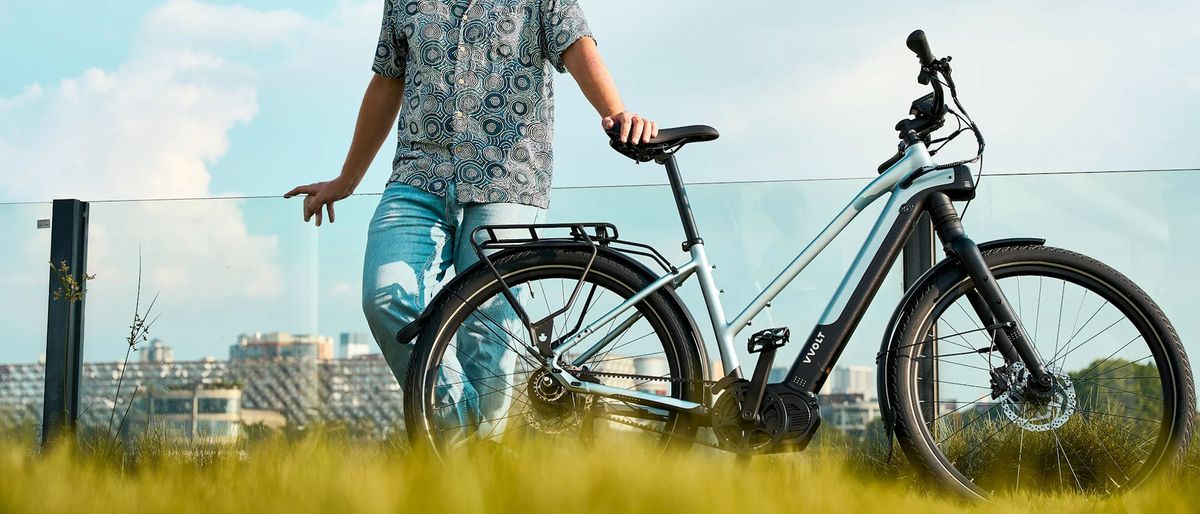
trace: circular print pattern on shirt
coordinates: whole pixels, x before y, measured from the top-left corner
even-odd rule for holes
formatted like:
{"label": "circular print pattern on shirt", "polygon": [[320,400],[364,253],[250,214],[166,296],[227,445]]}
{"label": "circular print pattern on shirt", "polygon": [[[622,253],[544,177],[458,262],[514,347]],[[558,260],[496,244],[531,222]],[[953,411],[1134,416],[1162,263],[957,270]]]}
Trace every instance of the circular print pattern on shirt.
{"label": "circular print pattern on shirt", "polygon": [[[385,18],[376,52],[376,65],[385,75],[405,78],[404,106],[398,121],[398,149],[406,157],[393,163],[395,179],[443,195],[455,190],[454,181],[464,182],[457,192],[459,201],[509,201],[544,207],[548,199],[551,173],[553,132],[551,75],[562,66],[562,53],[576,39],[591,35],[577,0],[386,0],[386,10],[395,20]],[[424,154],[430,158],[419,163],[411,157]]]}
{"label": "circular print pattern on shirt", "polygon": [[523,146],[517,146],[512,150],[510,154],[513,159],[518,162],[528,162],[531,157],[530,153],[527,147]]}
{"label": "circular print pattern on shirt", "polygon": [[508,198],[508,194],[503,190],[495,186],[491,186],[486,189],[485,197],[486,196],[488,202],[497,203],[505,202]]}
{"label": "circular print pattern on shirt", "polygon": [[483,157],[486,161],[493,162],[497,162],[503,159],[503,151],[499,147],[495,146],[486,146],[483,151]]}
{"label": "circular print pattern on shirt", "polygon": [[498,93],[490,93],[484,97],[484,103],[488,109],[494,111],[500,110],[508,103],[505,95]]}
{"label": "circular print pattern on shirt", "polygon": [[498,163],[490,163],[485,166],[486,177],[494,181],[505,179],[508,175],[508,171],[506,167]]}
{"label": "circular print pattern on shirt", "polygon": [[484,83],[485,88],[489,91],[496,92],[502,91],[505,87],[506,83],[504,77],[498,74],[490,74],[485,78]]}
{"label": "circular print pattern on shirt", "polygon": [[459,174],[462,181],[467,184],[478,185],[485,182],[485,176],[482,168],[478,163],[469,161],[461,164]]}
{"label": "circular print pattern on shirt", "polygon": [[474,144],[470,142],[461,142],[453,145],[453,151],[455,158],[466,161],[473,160],[478,156],[478,150]]}
{"label": "circular print pattern on shirt", "polygon": [[482,123],[483,132],[490,136],[495,136],[500,134],[503,130],[503,124],[497,119],[491,118],[493,119],[485,119]]}
{"label": "circular print pattern on shirt", "polygon": [[440,43],[436,41],[430,41],[422,45],[421,50],[422,59],[425,65],[434,67],[439,66],[444,62],[445,56]]}

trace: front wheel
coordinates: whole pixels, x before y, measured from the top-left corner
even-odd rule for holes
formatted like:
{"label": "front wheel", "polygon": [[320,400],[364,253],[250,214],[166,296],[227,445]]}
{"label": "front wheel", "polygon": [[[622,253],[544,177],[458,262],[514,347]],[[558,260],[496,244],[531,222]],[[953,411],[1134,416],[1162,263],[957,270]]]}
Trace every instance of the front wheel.
{"label": "front wheel", "polygon": [[1177,333],[1158,306],[1129,279],[1100,262],[1066,250],[1040,246],[1002,248],[983,252],[987,263],[1046,367],[1056,378],[1051,395],[1033,395],[1026,389],[1029,374],[1020,362],[1005,362],[989,335],[999,327],[985,325],[969,300],[976,294],[973,283],[960,267],[949,267],[919,292],[899,320],[889,374],[896,435],[908,458],[937,480],[970,496],[985,498],[994,493],[1049,490],[1099,494],[1115,493],[1135,486],[1181,459],[1189,442],[1195,408],[1192,374]]}

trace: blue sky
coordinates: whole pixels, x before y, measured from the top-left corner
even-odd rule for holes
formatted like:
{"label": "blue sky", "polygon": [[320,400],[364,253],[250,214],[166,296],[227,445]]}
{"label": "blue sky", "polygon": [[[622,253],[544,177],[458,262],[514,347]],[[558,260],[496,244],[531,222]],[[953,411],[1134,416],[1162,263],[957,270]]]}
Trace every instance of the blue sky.
{"label": "blue sky", "polygon": [[[902,44],[910,29],[925,28],[937,54],[951,54],[964,102],[988,135],[990,172],[1194,167],[1200,164],[1194,121],[1200,118],[1199,6],[1193,2],[994,2],[903,4],[893,2],[825,3],[694,0],[581,0],[629,108],[651,115],[665,125],[708,123],[722,130],[722,140],[686,151],[682,160],[687,178],[696,182],[869,176],[896,144],[892,126],[924,90],[914,82],[915,60]],[[95,2],[2,0],[0,28],[0,202],[44,201],[64,197],[98,200],[281,194],[295,184],[331,178],[340,169],[369,68],[383,0],[205,2],[194,0]],[[299,224],[298,204],[275,200],[93,204],[90,270],[98,274],[89,308],[89,357],[116,358],[140,248],[146,263],[147,288],[163,293],[159,335],[177,345],[180,357],[223,356],[236,333],[257,330],[362,331],[357,301],[362,239],[375,196],[348,202],[335,225],[317,230]],[[1154,259],[1136,258],[1109,243],[1147,225],[1161,254],[1173,256],[1196,249],[1194,238],[1170,223],[1192,202],[1160,178],[1150,182],[1072,181],[1076,215],[1070,223],[1039,223],[1038,213],[1062,208],[1045,190],[995,201],[994,224],[1024,218],[1031,227],[979,228],[1007,236],[1049,232],[1104,259],[1123,259],[1149,282],[1163,279]],[[566,75],[558,77],[556,186],[662,183],[664,177],[652,166],[633,166],[607,148],[594,113]],[[48,234],[32,228],[49,210],[35,206],[0,206],[0,234],[10,249],[0,260],[0,284],[20,293],[0,301],[0,323],[15,340],[38,342],[43,333],[44,261]],[[805,240],[858,184],[846,183],[797,203],[756,207],[757,191],[698,208],[715,216],[798,216],[800,206],[807,221],[794,239]],[[578,190],[556,194],[552,217],[621,217],[628,207],[619,196],[603,209]],[[732,292],[774,273],[795,251],[784,245],[731,270],[725,278]],[[393,143],[387,143],[359,191],[382,190]],[[645,225],[646,236],[673,250],[676,229],[669,217]],[[0,362],[33,360],[40,351],[36,344],[0,345]],[[728,223],[712,230],[714,240],[745,241],[750,226]],[[796,307],[819,310],[825,286],[820,277],[807,286],[820,293]],[[652,188],[625,195],[630,201],[669,202]],[[843,253],[836,253],[818,275],[836,277]]]}

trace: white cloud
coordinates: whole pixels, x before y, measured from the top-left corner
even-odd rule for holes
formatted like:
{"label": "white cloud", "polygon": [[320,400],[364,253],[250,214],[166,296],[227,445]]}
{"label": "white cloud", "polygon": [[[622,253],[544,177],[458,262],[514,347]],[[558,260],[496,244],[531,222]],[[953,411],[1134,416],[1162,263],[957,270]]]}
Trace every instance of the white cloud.
{"label": "white cloud", "polygon": [[301,14],[288,10],[255,10],[238,5],[221,6],[190,0],[170,0],[151,12],[144,22],[144,38],[156,44],[166,43],[193,45],[236,44],[240,47],[281,44],[291,40],[297,33],[313,29],[317,22]]}
{"label": "white cloud", "polygon": [[8,98],[0,98],[0,112],[4,112],[40,98],[44,92],[40,84],[34,82],[16,96]]}
{"label": "white cloud", "polygon": [[[288,306],[296,294],[305,294],[305,280],[284,280],[284,273],[304,261],[304,256],[283,258],[283,253],[306,247],[303,237],[282,239],[280,235],[256,233],[250,218],[278,214],[279,203],[229,200],[98,202],[94,200],[216,197],[229,195],[211,188],[214,165],[230,152],[232,131],[258,116],[260,91],[295,92],[297,81],[314,91],[346,76],[338,70],[352,68],[365,78],[383,3],[373,0],[339,2],[326,18],[312,18],[287,9],[261,10],[238,6],[220,6],[192,0],[168,0],[145,15],[124,61],[111,67],[89,69],[49,85],[31,84],[21,93],[0,101],[0,200],[92,199],[88,271],[99,276],[90,288],[89,329],[105,340],[118,334],[133,300],[139,253],[143,261],[143,294],[163,293],[158,310],[166,309],[168,329],[183,346],[212,344],[181,333],[179,328],[210,317],[208,330],[234,330],[210,318],[239,317],[243,312],[273,311],[272,319],[285,324],[300,321]],[[354,289],[349,283],[337,283],[331,292],[344,297]],[[365,57],[351,64],[344,56],[351,54]],[[21,277],[4,275],[0,284]]]}
{"label": "white cloud", "polygon": [[[190,1],[171,1],[149,14],[142,29],[146,38],[165,30],[180,35],[175,44],[141,45],[116,69],[90,69],[47,88],[33,84],[17,97],[0,100],[0,109],[14,114],[0,123],[0,169],[10,170],[0,188],[0,198],[16,200],[74,198],[89,200],[200,197],[212,196],[210,167],[230,149],[229,131],[254,119],[259,109],[254,75],[246,67],[222,58],[189,38],[226,27],[231,37],[244,38],[256,23],[286,31],[303,24],[297,14],[257,13],[243,8],[218,8]],[[104,277],[106,283],[132,288],[138,248],[144,249],[146,285],[181,299],[232,296],[273,297],[282,293],[277,236],[251,234],[239,203],[227,200],[107,203],[93,204],[90,225],[89,271]]]}

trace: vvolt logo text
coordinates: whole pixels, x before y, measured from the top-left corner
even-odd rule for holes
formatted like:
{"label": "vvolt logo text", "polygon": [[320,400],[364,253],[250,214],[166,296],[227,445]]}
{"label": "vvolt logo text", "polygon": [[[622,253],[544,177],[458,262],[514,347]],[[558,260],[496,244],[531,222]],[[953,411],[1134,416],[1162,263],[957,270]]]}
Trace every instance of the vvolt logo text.
{"label": "vvolt logo text", "polygon": [[816,353],[823,341],[825,337],[823,333],[819,331],[805,356],[803,363],[812,363],[811,359]]}

